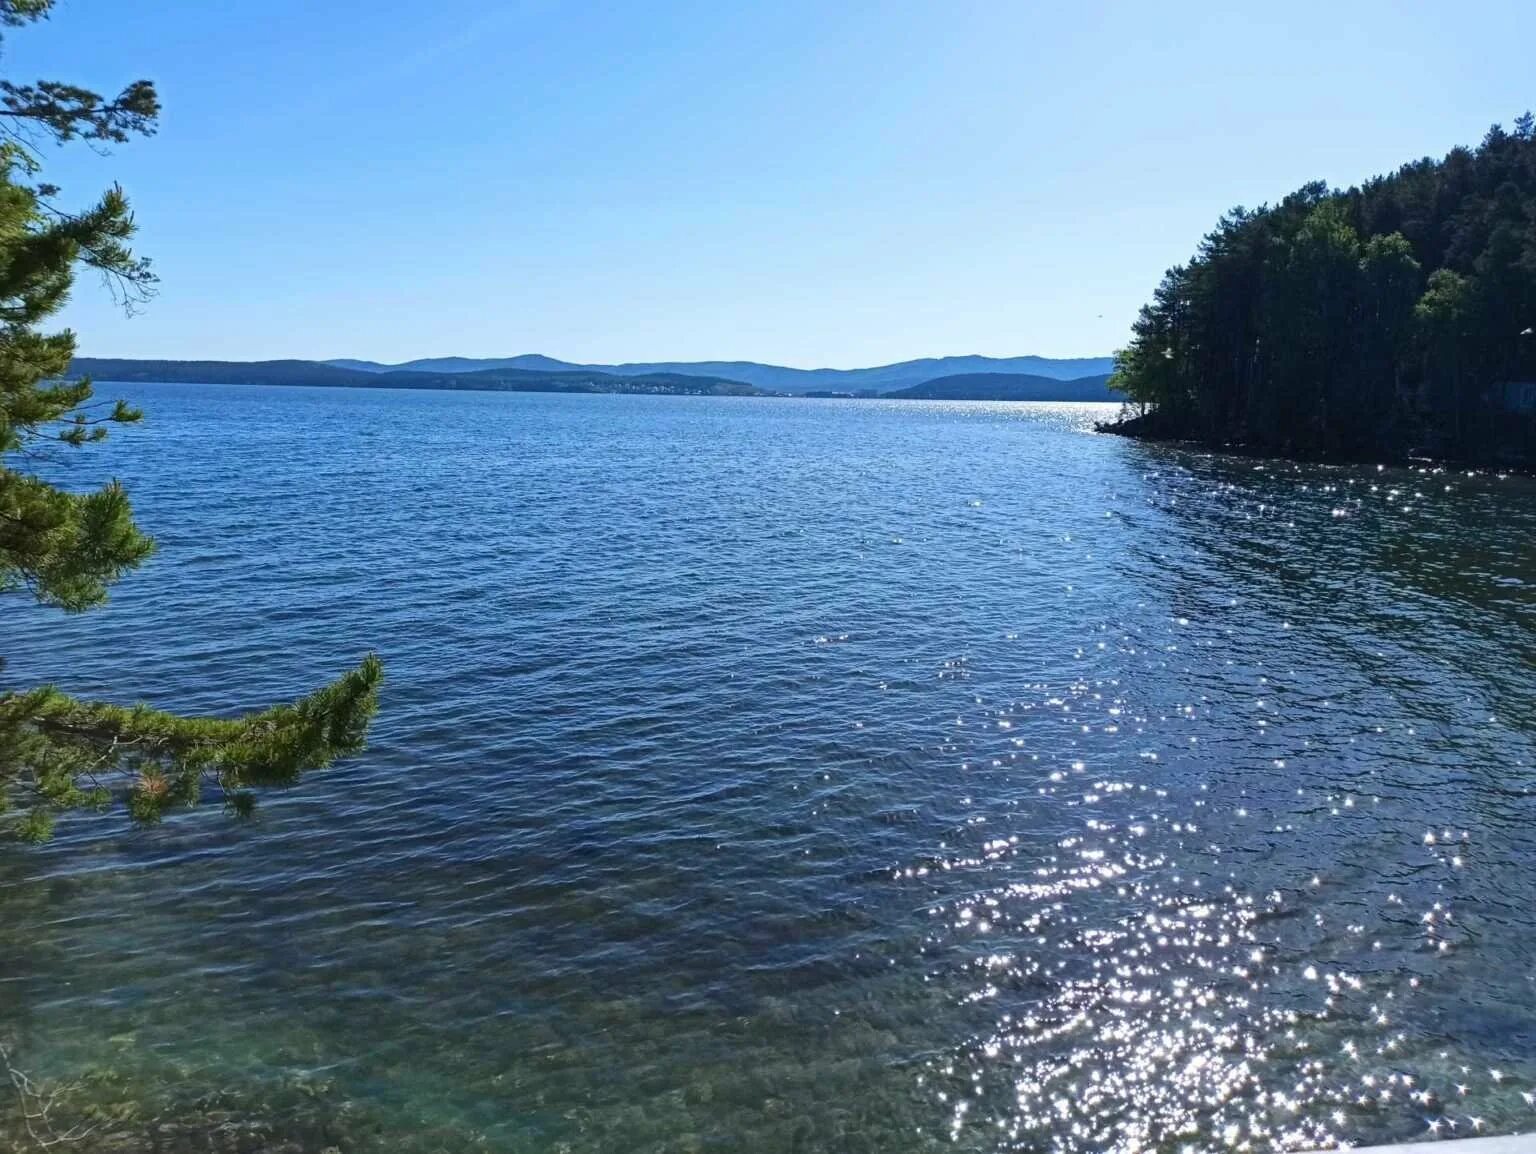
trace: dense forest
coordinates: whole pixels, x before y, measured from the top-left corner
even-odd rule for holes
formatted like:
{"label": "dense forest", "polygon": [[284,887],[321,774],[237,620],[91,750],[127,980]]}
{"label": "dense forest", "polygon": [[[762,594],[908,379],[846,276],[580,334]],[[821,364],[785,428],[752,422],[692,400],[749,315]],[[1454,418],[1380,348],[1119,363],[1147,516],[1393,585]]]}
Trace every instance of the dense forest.
{"label": "dense forest", "polygon": [[1202,242],[1190,262],[1169,270],[1134,324],[1132,342],[1118,354],[1111,384],[1142,411],[1115,431],[1309,456],[1382,460],[1422,454],[1472,462],[1536,464],[1536,189],[1536,120],[1526,112],[1509,132],[1495,125],[1476,149],[1457,148],[1440,160],[1425,159],[1346,191],[1309,183],[1274,206],[1231,210]]}

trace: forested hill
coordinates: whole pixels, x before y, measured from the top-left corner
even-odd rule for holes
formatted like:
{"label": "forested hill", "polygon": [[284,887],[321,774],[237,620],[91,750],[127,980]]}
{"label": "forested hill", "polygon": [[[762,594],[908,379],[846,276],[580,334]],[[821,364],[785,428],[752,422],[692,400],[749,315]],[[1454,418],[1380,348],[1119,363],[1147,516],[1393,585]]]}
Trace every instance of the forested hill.
{"label": "forested hill", "polygon": [[976,355],[935,357],[864,368],[842,369],[803,369],[746,361],[664,362],[607,364],[581,364],[562,361],[537,353],[504,358],[478,359],[459,357],[428,358],[391,365],[351,359],[326,361],[328,365],[374,372],[408,371],[456,373],[497,368],[529,369],[544,372],[586,371],[616,376],[629,376],[668,373],[741,381],[766,390],[796,394],[813,392],[844,393],[881,392],[896,390],[945,376],[964,374],[1025,374],[1064,380],[1111,371],[1113,363],[1106,357],[1057,359],[1035,356],[993,358]]}
{"label": "forested hill", "polygon": [[264,385],[603,393],[640,393],[674,395],[761,395],[761,390],[746,383],[718,378],[667,373],[619,377],[591,371],[546,372],[510,369],[497,369],[455,373],[407,371],[383,373],[350,369],[312,361],[284,360],[254,362],[137,360],[77,358],[70,365],[70,377],[88,376],[99,381],[140,381]]}
{"label": "forested hill", "polygon": [[[436,372],[418,368],[385,372],[345,367],[334,363],[294,360],[243,362],[76,358],[70,365],[70,377],[88,376],[98,381],[393,388],[738,396],[773,395],[751,384],[730,379],[669,372],[617,375],[582,368],[555,371],[505,368]],[[891,397],[1017,400],[1110,400],[1105,374],[1069,379],[1018,373],[974,373],[945,376],[886,394]]]}
{"label": "forested hill", "polygon": [[1508,132],[1495,125],[1476,149],[1457,148],[1441,160],[1424,159],[1345,191],[1310,183],[1273,206],[1231,210],[1202,242],[1190,263],[1170,269],[1139,316],[1110,383],[1148,411],[1121,431],[1316,456],[1382,460],[1423,453],[1468,461],[1536,464],[1536,296],[1536,123],[1528,112]]}
{"label": "forested hill", "polygon": [[890,398],[1003,400],[1010,401],[1109,401],[1115,398],[1108,388],[1106,373],[1067,380],[1055,379],[1028,374],[976,373],[945,376],[884,394]]}

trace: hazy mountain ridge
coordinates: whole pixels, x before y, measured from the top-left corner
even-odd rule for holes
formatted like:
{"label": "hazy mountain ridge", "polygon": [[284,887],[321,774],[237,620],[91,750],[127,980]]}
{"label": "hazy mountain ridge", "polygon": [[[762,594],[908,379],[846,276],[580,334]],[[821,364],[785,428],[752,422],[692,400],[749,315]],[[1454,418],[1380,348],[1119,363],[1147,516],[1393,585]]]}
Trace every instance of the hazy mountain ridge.
{"label": "hazy mountain ridge", "polygon": [[[69,376],[89,376],[102,381],[383,388],[739,396],[785,395],[781,391],[723,377],[661,371],[620,375],[579,368],[556,370],[509,367],[483,368],[472,371],[413,369],[362,370],[341,364],[288,359],[250,362],[75,358]],[[1104,401],[1115,399],[1106,387],[1107,374],[1095,374],[1066,379],[1037,374],[991,372],[941,375],[895,389],[879,389],[868,383],[834,389],[801,390],[816,395],[973,400]],[[949,358],[934,362],[912,362],[892,369],[973,358]],[[523,364],[548,358],[519,358]],[[479,363],[453,358],[448,363]]]}
{"label": "hazy mountain ridge", "polygon": [[76,358],[70,365],[70,377],[88,376],[103,381],[383,388],[610,393],[652,393],[672,395],[760,395],[760,390],[742,382],[697,375],[654,373],[624,376],[581,370],[554,372],[499,368],[457,373],[417,371],[365,371],[328,363],[297,360],[281,360],[252,362],[143,360],[98,358]]}
{"label": "hazy mountain ridge", "polygon": [[566,363],[537,353],[504,358],[427,358],[390,365],[362,360],[338,359],[321,362],[327,365],[374,373],[403,372],[467,372],[508,369],[550,372],[592,372],[624,377],[665,373],[736,380],[772,391],[802,393],[814,390],[846,391],[899,389],[949,376],[979,374],[1031,375],[1056,380],[1071,380],[1109,373],[1113,367],[1112,357],[1056,359],[1030,355],[1004,358],[968,355],[918,359],[887,365],[853,369],[802,369],[745,361],[649,362],[610,365]]}

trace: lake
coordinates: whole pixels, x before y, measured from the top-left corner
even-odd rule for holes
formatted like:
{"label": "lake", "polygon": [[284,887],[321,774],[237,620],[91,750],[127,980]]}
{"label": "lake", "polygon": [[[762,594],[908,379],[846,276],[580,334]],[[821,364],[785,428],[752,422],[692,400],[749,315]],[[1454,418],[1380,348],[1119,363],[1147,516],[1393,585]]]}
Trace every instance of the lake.
{"label": "lake", "polygon": [[1269,1150],[1536,1127],[1536,481],[1488,474],[1302,465],[1200,454],[1091,434],[1110,406],[685,398],[134,385],[101,390],[143,404],[147,423],[43,468],[75,484],[120,475],[162,549],[101,611],[71,618],[12,602],[3,648],[7,686],[55,680],[74,692],[211,712],[295,697],[376,648],[389,676],[370,749],[234,822],[213,806],[137,831],[122,817],[71,816],[48,847],[0,849],[0,1029],[35,1073],[105,1070],[92,1094],[169,1095],[215,1112],[272,1111],[292,1149],[555,1151]]}

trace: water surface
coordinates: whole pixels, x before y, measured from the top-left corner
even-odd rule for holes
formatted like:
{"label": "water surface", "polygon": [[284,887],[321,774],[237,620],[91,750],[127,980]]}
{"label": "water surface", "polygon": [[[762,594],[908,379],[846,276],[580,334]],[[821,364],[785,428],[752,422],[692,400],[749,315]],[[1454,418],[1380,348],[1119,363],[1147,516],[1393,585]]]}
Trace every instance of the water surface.
{"label": "water surface", "polygon": [[100,612],[77,618],[11,607],[3,678],[191,710],[229,711],[295,695],[376,647],[390,677],[371,750],[232,823],[213,807],[137,832],[116,819],[71,818],[48,848],[0,851],[0,1024],[42,1073],[105,1065],[135,1085],[189,1084],[318,1103],[314,1147],[524,1151],[1263,1150],[1536,1127],[1536,500],[1529,479],[1217,458],[1088,434],[1103,407],[138,386],[121,389],[149,411],[147,425],[47,467],[80,483],[120,474],[162,549]]}

